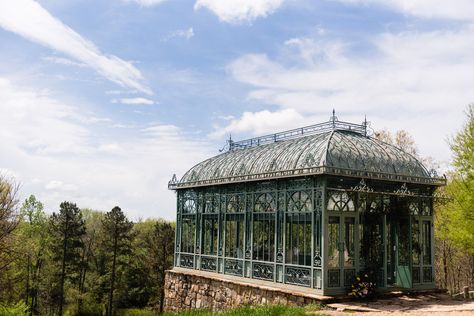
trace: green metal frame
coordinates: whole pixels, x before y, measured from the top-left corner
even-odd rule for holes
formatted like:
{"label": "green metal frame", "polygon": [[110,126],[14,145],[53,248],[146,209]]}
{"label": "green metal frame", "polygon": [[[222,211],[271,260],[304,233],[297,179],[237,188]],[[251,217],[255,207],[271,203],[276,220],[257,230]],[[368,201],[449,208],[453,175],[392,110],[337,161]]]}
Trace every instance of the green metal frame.
{"label": "green metal frame", "polygon": [[[433,287],[433,200],[436,187],[446,184],[446,180],[429,171],[414,157],[393,146],[368,136],[366,121],[362,125],[338,121],[334,113],[329,122],[238,142],[229,140],[229,151],[195,165],[179,180],[174,175],[168,186],[177,192],[177,214],[175,266],[307,287],[321,294],[345,294],[356,274],[369,266],[368,257],[360,251],[362,242],[367,243],[366,220],[373,219],[380,234],[371,237],[377,239],[380,249],[365,245],[369,252],[377,257],[377,283],[380,288],[400,287],[421,288]],[[394,258],[390,257],[388,247],[396,236],[388,234],[402,217],[408,220],[407,250],[410,254],[408,263],[398,270],[398,281],[388,282],[389,259],[396,260],[398,247],[394,253]],[[339,263],[336,268],[328,268],[329,217],[337,217],[340,223],[337,227]],[[334,206],[332,195],[339,197],[351,197],[351,209]],[[205,250],[213,248],[203,244],[206,236],[216,240],[217,249],[211,252]],[[344,267],[344,255],[353,252],[352,266]],[[353,240],[349,249],[346,243],[349,232]],[[217,237],[214,230],[213,221],[217,221]],[[403,283],[400,277],[402,272],[405,276]],[[311,237],[307,238],[309,224]],[[418,254],[419,262],[413,262]],[[394,270],[399,269],[396,262]]]}

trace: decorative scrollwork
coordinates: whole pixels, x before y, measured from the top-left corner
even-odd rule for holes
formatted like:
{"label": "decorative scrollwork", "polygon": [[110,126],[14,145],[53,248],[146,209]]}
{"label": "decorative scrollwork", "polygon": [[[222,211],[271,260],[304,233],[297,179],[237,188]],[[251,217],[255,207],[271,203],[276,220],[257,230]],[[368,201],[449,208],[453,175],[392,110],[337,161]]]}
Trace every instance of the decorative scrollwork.
{"label": "decorative scrollwork", "polygon": [[408,188],[406,183],[403,183],[401,187],[393,192],[397,195],[406,196],[414,196],[415,194],[415,193],[410,191]]}
{"label": "decorative scrollwork", "polygon": [[357,186],[351,187],[352,192],[353,191],[360,192],[372,192],[374,191],[371,187],[367,186],[367,185],[364,179],[361,179],[361,180]]}
{"label": "decorative scrollwork", "polygon": [[245,253],[245,258],[247,259],[251,259],[251,251],[249,247],[248,247]]}
{"label": "decorative scrollwork", "polygon": [[215,272],[216,270],[217,265],[216,262],[216,258],[204,257],[202,257],[201,260],[201,268],[202,270]]}
{"label": "decorative scrollwork", "polygon": [[274,270],[273,265],[257,263],[253,263],[253,277],[257,279],[272,280],[274,275]]}
{"label": "decorative scrollwork", "polygon": [[309,287],[311,286],[311,276],[310,269],[299,268],[293,267],[286,267],[285,276],[286,274],[286,283],[291,284]]}
{"label": "decorative scrollwork", "polygon": [[260,195],[256,199],[255,203],[254,210],[256,212],[275,212],[276,210],[276,205],[275,200],[273,194],[268,193],[264,193]]}
{"label": "decorative scrollwork", "polygon": [[320,253],[319,251],[315,251],[315,254],[313,260],[313,265],[316,267],[321,267],[322,263],[322,259],[321,258]]}
{"label": "decorative scrollwork", "polygon": [[194,257],[191,255],[185,255],[181,254],[180,257],[180,267],[193,268],[194,268]]}
{"label": "decorative scrollwork", "polygon": [[288,212],[307,212],[312,211],[313,207],[312,206],[312,201],[310,196],[307,192],[303,191],[298,191],[291,193],[291,194],[288,200]]}
{"label": "decorative scrollwork", "polygon": [[283,253],[282,249],[279,248],[277,252],[276,258],[276,262],[281,263],[283,262]]}
{"label": "decorative scrollwork", "polygon": [[228,274],[239,276],[242,276],[243,274],[243,265],[241,261],[235,260],[231,260],[227,259],[225,260],[224,271],[227,275]]}

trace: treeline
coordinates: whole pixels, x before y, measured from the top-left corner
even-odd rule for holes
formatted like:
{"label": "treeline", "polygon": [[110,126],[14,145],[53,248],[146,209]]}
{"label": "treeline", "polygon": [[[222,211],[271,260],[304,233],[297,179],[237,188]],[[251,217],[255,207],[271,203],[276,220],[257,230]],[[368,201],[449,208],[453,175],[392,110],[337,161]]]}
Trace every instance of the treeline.
{"label": "treeline", "polygon": [[164,294],[164,273],[173,265],[174,234],[175,228],[174,224],[161,220],[148,220],[132,223],[118,206],[106,213],[85,209],[79,209],[74,203],[64,202],[60,204],[59,211],[48,215],[44,210],[41,202],[31,195],[20,207],[16,198],[17,187],[12,180],[4,177],[0,179],[0,306],[16,306],[31,315],[116,315],[119,310],[130,308],[146,308],[158,312],[162,311]]}
{"label": "treeline", "polygon": [[453,154],[452,169],[448,175],[448,182],[447,186],[439,190],[440,198],[436,200],[435,209],[435,236],[436,280],[439,287],[447,289],[453,295],[462,291],[464,286],[468,286],[474,291],[474,105],[470,105],[467,111],[467,122],[458,133],[450,142],[451,148]]}

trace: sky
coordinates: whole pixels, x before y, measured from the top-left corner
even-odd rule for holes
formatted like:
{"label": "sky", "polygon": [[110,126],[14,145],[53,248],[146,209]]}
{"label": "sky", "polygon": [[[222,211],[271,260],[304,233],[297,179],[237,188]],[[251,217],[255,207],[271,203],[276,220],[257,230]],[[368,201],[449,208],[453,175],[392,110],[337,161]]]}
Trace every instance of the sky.
{"label": "sky", "polygon": [[171,220],[175,218],[175,193],[166,188],[174,173],[179,177],[195,164],[220,152],[230,135],[236,140],[327,121],[333,109],[340,120],[361,123],[366,115],[373,130],[406,130],[413,136],[423,157],[432,157],[446,167],[451,159],[449,141],[463,126],[467,105],[474,102],[474,1],[467,0],[108,0],[0,0],[0,172],[21,184],[20,199],[33,194],[44,203],[48,212],[58,211],[60,201],[73,201],[80,207],[108,211],[118,204],[134,220],[159,217]]}

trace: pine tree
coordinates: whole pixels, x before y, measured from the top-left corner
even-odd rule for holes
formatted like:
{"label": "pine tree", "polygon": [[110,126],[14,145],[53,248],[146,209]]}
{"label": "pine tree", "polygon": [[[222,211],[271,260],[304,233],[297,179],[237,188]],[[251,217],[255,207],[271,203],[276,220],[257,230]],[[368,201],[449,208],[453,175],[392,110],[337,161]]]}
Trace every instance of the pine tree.
{"label": "pine tree", "polygon": [[173,267],[175,229],[169,222],[157,221],[154,226],[153,232],[149,242],[150,252],[150,265],[156,275],[159,298],[159,312],[162,313],[164,305],[164,293],[165,271]]}
{"label": "pine tree", "polygon": [[129,221],[119,207],[114,207],[111,211],[106,213],[102,221],[103,229],[104,247],[106,252],[112,252],[110,272],[108,306],[107,315],[113,315],[114,299],[114,292],[116,285],[116,275],[118,266],[122,264],[122,260],[118,260],[123,256],[127,256],[130,252],[132,236],[131,231],[133,227],[133,223]]}
{"label": "pine tree", "polygon": [[58,297],[59,305],[58,314],[62,316],[64,301],[64,288],[66,280],[70,280],[72,284],[77,284],[79,280],[79,276],[77,272],[80,271],[81,257],[82,249],[84,245],[82,239],[86,232],[84,220],[80,211],[76,204],[69,202],[64,202],[60,204],[60,212],[52,214],[50,223],[51,227],[51,233],[53,240],[52,245],[53,260],[60,265]]}

